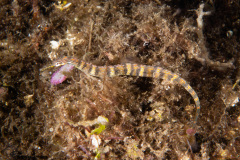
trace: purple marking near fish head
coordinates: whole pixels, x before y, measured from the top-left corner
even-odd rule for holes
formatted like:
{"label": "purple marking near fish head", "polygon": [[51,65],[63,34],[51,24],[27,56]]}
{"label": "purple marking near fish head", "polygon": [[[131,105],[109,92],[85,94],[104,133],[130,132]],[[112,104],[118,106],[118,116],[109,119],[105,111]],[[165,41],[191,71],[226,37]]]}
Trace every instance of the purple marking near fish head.
{"label": "purple marking near fish head", "polygon": [[56,85],[61,83],[67,79],[67,77],[68,76],[64,75],[64,73],[69,72],[73,70],[74,66],[70,64],[66,64],[63,66],[57,71],[52,75],[51,81],[50,81],[52,85]]}

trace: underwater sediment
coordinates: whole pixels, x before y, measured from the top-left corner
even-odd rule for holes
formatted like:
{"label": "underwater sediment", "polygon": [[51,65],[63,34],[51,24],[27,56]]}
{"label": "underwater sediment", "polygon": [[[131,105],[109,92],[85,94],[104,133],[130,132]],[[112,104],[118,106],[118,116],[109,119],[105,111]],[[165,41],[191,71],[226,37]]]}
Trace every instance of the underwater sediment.
{"label": "underwater sediment", "polygon": [[[203,3],[199,1],[139,1],[83,1],[79,0],[65,1],[42,1],[38,0],[26,1],[17,0],[11,1],[1,1],[0,46],[0,115],[1,119],[0,150],[0,158],[5,159],[156,159],[206,159],[210,158],[235,159],[239,157],[240,149],[239,127],[240,121],[239,96],[239,30],[240,26],[238,1],[207,1]],[[201,105],[198,121],[194,124],[196,115],[195,94],[174,83],[175,74],[186,80],[199,98]],[[74,57],[91,65],[76,66],[69,64],[61,65],[54,63],[64,57]],[[152,66],[160,67],[172,72],[155,72],[169,75],[162,78],[154,78]],[[96,76],[100,67],[93,66],[109,66],[105,76]],[[132,64],[131,69],[126,64]],[[140,76],[149,74],[153,76]]]}

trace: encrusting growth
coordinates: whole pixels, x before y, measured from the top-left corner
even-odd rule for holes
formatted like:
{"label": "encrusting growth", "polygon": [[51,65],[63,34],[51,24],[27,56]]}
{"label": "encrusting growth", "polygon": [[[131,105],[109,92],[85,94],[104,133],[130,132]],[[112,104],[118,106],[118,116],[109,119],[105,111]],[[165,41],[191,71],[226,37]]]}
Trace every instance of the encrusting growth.
{"label": "encrusting growth", "polygon": [[176,74],[171,72],[171,71],[156,66],[142,65],[129,63],[117,65],[109,66],[97,66],[77,59],[73,57],[69,58],[70,57],[65,57],[59,60],[58,60],[52,65],[41,70],[42,71],[48,68],[62,66],[68,64],[69,66],[69,64],[89,75],[97,77],[102,77],[107,76],[111,77],[125,75],[132,76],[147,77],[156,78],[160,79],[161,78],[181,85],[190,93],[194,100],[196,105],[196,116],[194,120],[194,126],[197,122],[200,111],[200,102],[198,97],[196,93],[190,85],[182,78]]}

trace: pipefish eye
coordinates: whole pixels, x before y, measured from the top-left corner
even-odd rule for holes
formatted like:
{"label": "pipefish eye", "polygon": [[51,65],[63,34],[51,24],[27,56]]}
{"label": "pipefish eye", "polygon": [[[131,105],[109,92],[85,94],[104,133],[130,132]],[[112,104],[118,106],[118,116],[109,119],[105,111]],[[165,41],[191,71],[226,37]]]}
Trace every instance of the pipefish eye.
{"label": "pipefish eye", "polygon": [[53,65],[57,67],[60,66],[64,65],[64,63],[62,62],[57,62]]}

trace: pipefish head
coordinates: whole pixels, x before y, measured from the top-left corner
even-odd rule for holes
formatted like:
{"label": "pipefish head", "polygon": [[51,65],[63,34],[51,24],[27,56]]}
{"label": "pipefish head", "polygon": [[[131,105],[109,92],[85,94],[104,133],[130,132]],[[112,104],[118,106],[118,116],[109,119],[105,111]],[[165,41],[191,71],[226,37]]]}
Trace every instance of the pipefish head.
{"label": "pipefish head", "polygon": [[62,66],[66,64],[67,62],[63,60],[57,60],[53,62],[53,64],[44,68],[40,69],[41,72],[50,68]]}
{"label": "pipefish head", "polygon": [[52,64],[53,65],[48,66],[44,68],[40,69],[40,71],[43,71],[50,68],[62,66],[66,64],[71,64],[75,66],[76,66],[79,61],[78,59],[73,57],[68,57],[66,56],[62,58],[54,61]]}

